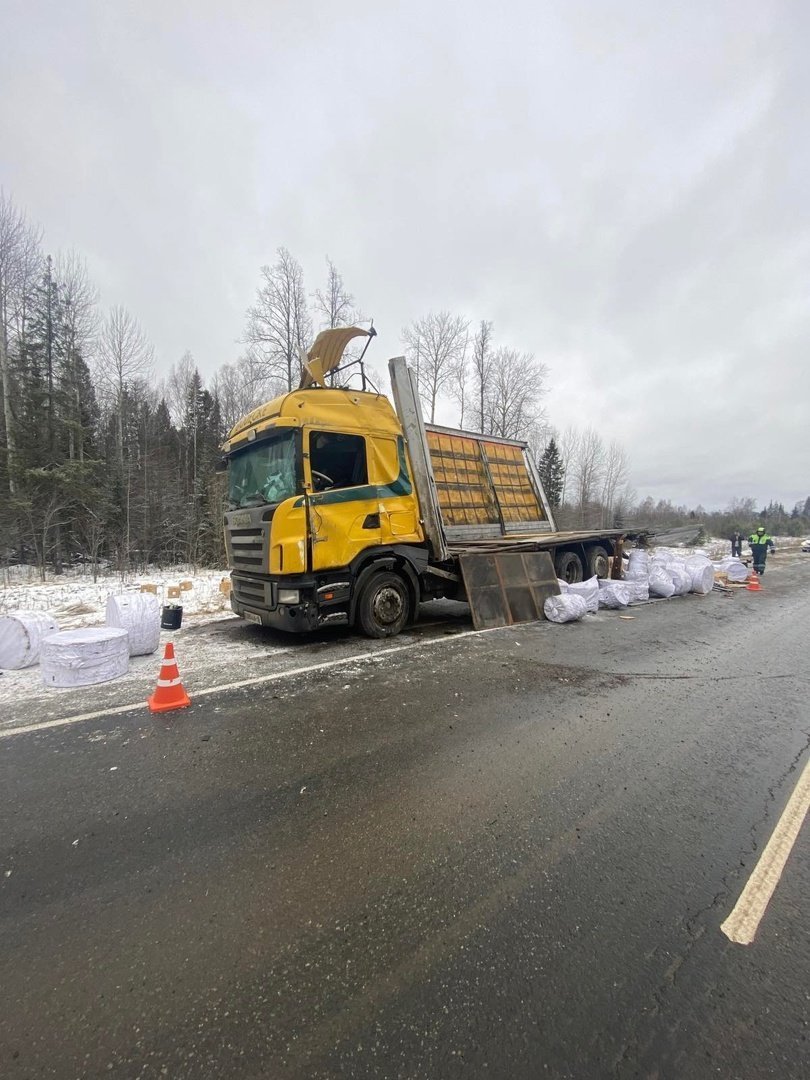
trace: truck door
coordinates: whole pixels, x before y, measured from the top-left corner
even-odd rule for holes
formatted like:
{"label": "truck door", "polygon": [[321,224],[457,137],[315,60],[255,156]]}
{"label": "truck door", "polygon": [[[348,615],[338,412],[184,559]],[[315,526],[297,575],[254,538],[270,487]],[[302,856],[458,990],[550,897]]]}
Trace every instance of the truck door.
{"label": "truck door", "polygon": [[369,485],[366,438],[361,435],[312,429],[306,434],[305,478],[309,490],[312,566],[315,571],[345,567],[364,549],[381,543],[380,507],[376,485]]}

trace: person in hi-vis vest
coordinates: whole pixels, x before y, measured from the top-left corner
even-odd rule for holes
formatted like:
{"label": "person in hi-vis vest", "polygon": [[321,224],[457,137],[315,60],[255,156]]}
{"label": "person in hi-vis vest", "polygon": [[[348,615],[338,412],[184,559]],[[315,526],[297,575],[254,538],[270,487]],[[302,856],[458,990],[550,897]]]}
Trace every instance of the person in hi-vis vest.
{"label": "person in hi-vis vest", "polygon": [[766,532],[764,526],[759,526],[756,531],[749,536],[748,541],[750,547],[753,555],[753,562],[755,571],[760,575],[764,574],[768,549],[775,550],[775,546],[772,539]]}

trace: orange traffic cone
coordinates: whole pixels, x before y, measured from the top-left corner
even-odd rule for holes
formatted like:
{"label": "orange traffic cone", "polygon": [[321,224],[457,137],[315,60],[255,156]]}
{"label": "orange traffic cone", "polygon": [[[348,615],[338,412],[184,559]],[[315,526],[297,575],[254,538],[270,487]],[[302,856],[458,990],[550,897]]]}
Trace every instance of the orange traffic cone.
{"label": "orange traffic cone", "polygon": [[164,712],[189,706],[191,702],[183,687],[174,654],[173,644],[170,642],[165,645],[165,651],[156,690],[147,700],[151,712]]}
{"label": "orange traffic cone", "polygon": [[759,576],[756,570],[752,570],[751,574],[748,579],[747,588],[748,591],[763,591],[760,582]]}

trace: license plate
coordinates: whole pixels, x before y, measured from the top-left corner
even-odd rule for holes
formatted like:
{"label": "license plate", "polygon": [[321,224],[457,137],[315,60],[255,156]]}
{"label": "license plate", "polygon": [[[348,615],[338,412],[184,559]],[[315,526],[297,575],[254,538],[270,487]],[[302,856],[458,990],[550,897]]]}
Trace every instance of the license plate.
{"label": "license plate", "polygon": [[258,625],[262,625],[262,618],[259,614],[249,611],[244,611],[243,617],[246,621]]}

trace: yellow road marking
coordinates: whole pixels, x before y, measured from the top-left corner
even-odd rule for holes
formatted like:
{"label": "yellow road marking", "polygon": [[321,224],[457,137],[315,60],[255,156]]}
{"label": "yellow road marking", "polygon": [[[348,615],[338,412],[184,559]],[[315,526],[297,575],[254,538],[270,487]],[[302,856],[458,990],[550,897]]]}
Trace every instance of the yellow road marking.
{"label": "yellow road marking", "polygon": [[792,794],[756,866],[732,912],[720,928],[732,942],[749,945],[753,941],[761,920],[777,885],[810,806],[810,760],[808,760]]}

